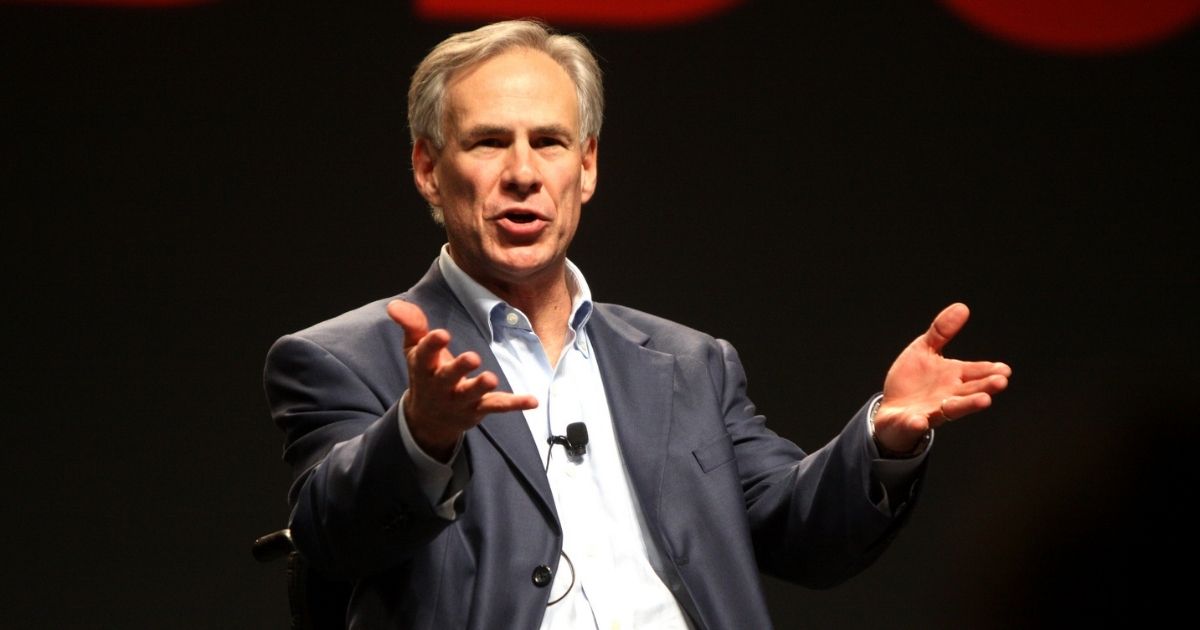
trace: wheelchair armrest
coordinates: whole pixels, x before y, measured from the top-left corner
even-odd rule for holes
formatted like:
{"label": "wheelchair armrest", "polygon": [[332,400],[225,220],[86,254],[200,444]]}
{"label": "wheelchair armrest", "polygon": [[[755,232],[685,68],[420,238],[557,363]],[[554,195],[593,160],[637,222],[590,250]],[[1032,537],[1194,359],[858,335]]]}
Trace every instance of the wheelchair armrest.
{"label": "wheelchair armrest", "polygon": [[262,536],[255,540],[252,547],[252,553],[255,559],[261,562],[269,562],[281,558],[287,557],[292,552],[296,550],[290,534],[290,529],[285,528]]}

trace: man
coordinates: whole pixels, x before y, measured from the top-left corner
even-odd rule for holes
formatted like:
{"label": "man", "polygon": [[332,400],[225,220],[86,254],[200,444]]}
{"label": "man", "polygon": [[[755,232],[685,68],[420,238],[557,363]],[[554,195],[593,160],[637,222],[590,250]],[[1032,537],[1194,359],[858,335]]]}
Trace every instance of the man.
{"label": "man", "polygon": [[[396,299],[382,300],[277,341],[267,360],[266,386],[274,417],[287,433],[286,459],[296,471],[291,526],[297,547],[317,568],[356,581],[347,622],[363,628],[770,628],[758,571],[817,586],[837,583],[868,565],[891,540],[912,502],[933,428],[987,407],[1011,374],[1003,363],[950,361],[939,354],[968,318],[964,305],[951,305],[895,360],[881,396],[870,400],[831,443],[809,455],[768,430],[745,394],[745,374],[730,344],[645,313],[592,301],[587,282],[565,255],[597,181],[597,146],[602,104],[598,67],[588,50],[574,38],[550,34],[541,24],[521,21],[496,24],[449,38],[433,50],[416,71],[409,97],[414,182],[446,229],[448,242],[424,279]],[[587,444],[582,442],[575,422],[587,427]]]}

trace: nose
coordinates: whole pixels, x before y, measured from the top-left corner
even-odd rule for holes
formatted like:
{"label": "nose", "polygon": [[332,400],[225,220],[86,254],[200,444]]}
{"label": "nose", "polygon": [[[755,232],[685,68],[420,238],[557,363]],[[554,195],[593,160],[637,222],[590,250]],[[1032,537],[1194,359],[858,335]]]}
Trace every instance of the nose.
{"label": "nose", "polygon": [[534,160],[534,151],[527,143],[515,142],[509,148],[502,182],[504,190],[512,193],[520,197],[526,197],[539,191],[542,182],[540,174]]}

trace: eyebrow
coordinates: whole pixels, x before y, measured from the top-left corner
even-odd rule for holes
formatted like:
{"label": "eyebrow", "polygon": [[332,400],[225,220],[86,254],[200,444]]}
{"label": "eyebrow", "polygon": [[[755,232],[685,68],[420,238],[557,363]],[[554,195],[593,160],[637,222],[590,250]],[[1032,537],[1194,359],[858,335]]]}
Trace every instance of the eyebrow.
{"label": "eyebrow", "polygon": [[556,124],[551,125],[541,126],[533,128],[533,132],[535,135],[546,136],[558,136],[573,140],[574,138],[574,134],[564,126]]}
{"label": "eyebrow", "polygon": [[[474,126],[467,130],[463,137],[467,139],[471,139],[488,136],[504,136],[512,134],[512,128],[496,125],[488,125],[484,124]],[[531,134],[537,136],[555,136],[564,137],[574,141],[574,134],[564,126],[556,124],[535,127],[531,130]]]}
{"label": "eyebrow", "polygon": [[465,131],[463,138],[475,138],[483,136],[502,135],[508,135],[512,130],[501,126],[489,125],[477,125]]}

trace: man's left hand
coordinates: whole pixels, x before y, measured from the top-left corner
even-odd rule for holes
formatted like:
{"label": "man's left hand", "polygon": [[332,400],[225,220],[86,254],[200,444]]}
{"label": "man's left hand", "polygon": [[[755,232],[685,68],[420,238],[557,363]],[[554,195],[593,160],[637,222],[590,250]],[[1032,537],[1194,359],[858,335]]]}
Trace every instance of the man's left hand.
{"label": "man's left hand", "polygon": [[992,396],[1006,389],[1012,370],[1008,365],[998,362],[976,361],[969,362],[946,358],[942,353],[944,347],[964,326],[969,316],[969,310],[964,304],[954,303],[937,315],[929,329],[906,347],[891,366],[885,380],[883,398],[874,420],[876,441],[887,450],[896,453],[912,452],[927,430],[990,407]]}

